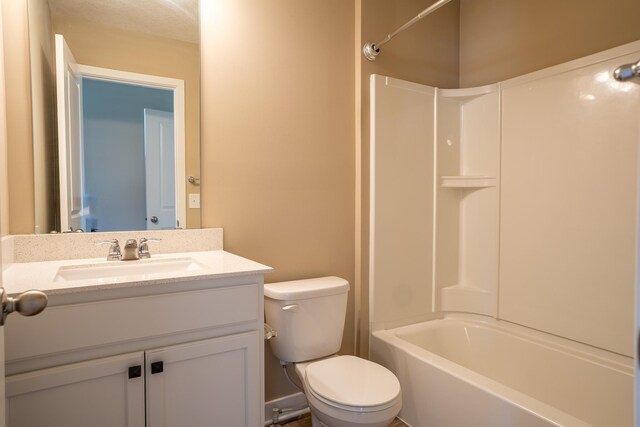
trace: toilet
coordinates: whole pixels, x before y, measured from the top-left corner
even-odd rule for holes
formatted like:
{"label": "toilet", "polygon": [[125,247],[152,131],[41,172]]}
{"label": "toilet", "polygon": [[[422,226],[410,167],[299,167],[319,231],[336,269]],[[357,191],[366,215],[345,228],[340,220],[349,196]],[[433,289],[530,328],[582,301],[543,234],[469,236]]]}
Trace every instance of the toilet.
{"label": "toilet", "polygon": [[324,277],[311,279],[264,284],[266,322],[277,332],[277,337],[269,340],[273,354],[284,363],[294,363],[296,373],[301,382],[311,410],[313,427],[387,427],[400,411],[402,405],[399,381],[391,371],[373,362],[352,356],[336,356],[341,344],[346,312],[349,284],[346,280],[336,277]]}

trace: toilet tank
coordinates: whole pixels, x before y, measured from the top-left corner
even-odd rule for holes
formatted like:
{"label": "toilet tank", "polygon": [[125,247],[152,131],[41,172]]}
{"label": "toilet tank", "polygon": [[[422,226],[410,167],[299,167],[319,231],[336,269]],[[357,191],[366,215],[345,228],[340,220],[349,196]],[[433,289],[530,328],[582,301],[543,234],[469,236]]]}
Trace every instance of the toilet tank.
{"label": "toilet tank", "polygon": [[284,362],[300,362],[324,357],[335,353],[340,349],[345,321],[349,284],[346,280],[336,277],[324,277],[311,279],[264,284],[266,322],[279,333],[276,337],[269,340],[273,354]]}

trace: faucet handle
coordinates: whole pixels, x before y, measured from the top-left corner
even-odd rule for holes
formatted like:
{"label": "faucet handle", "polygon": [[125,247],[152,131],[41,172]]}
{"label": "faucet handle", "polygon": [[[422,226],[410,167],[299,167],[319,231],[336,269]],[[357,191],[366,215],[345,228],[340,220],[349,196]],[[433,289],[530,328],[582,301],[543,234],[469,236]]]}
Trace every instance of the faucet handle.
{"label": "faucet handle", "polygon": [[100,245],[107,244],[111,245],[107,258],[108,261],[115,261],[120,260],[122,255],[119,243],[117,239],[110,239],[112,240],[101,241],[96,243],[96,245]]}
{"label": "faucet handle", "polygon": [[144,237],[140,239],[138,250],[138,255],[140,259],[147,259],[151,257],[148,246],[148,242],[159,242],[163,239],[157,238],[146,238]]}

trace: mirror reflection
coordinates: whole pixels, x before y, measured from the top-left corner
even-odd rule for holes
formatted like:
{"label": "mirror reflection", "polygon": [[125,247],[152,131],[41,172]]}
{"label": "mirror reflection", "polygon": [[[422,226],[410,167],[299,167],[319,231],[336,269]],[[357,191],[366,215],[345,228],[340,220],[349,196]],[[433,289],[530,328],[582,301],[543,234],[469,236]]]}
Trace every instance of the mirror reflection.
{"label": "mirror reflection", "polygon": [[200,89],[199,0],[139,0],[133,3],[113,0],[28,0],[31,55],[36,232],[65,231],[111,231],[153,229],[196,228],[200,226],[199,203],[199,95]]}

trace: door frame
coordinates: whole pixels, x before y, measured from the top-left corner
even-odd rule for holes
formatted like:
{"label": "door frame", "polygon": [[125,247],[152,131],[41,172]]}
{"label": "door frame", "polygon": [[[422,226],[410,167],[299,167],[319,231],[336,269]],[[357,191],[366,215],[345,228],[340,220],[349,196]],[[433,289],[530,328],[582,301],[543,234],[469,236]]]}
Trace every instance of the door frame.
{"label": "door frame", "polygon": [[159,88],[172,90],[173,96],[175,163],[175,187],[177,228],[186,228],[186,167],[185,163],[186,159],[185,148],[186,144],[185,123],[185,109],[184,80],[152,75],[136,73],[78,64],[78,68],[82,77],[87,78],[153,88]]}

